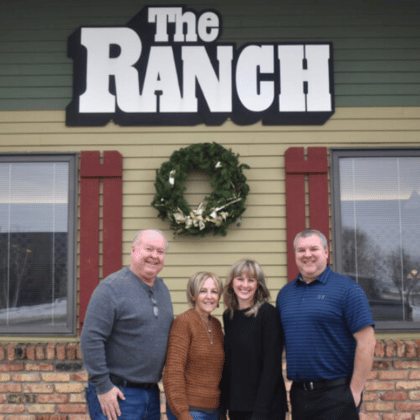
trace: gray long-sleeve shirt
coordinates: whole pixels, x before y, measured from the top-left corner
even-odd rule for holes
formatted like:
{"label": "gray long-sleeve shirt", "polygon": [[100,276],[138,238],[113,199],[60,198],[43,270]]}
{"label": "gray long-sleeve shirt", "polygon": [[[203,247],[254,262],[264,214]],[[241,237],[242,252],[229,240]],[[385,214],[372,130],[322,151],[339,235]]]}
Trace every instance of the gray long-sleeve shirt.
{"label": "gray long-sleeve shirt", "polygon": [[[113,387],[109,377],[110,372],[132,382],[157,383],[161,379],[166,353],[170,327],[173,320],[173,309],[169,292],[166,286],[161,278],[156,278],[152,288],[139,279],[129,268],[125,267],[121,270],[110,275],[99,284],[93,293],[87,310],[81,337],[81,344],[84,362],[89,375],[89,380],[95,387],[99,395],[108,391]],[[150,292],[157,303],[158,315],[154,314],[153,305]]]}

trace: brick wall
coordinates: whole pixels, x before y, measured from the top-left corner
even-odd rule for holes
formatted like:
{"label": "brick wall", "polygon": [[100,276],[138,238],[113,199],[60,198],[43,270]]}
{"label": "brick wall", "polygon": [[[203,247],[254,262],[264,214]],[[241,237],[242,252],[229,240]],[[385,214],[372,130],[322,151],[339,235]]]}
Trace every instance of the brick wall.
{"label": "brick wall", "polygon": [[375,351],[375,359],[373,369],[365,388],[362,420],[420,420],[420,340],[409,341],[395,340],[378,340]]}
{"label": "brick wall", "polygon": [[[0,343],[0,420],[89,420],[86,410],[84,391],[87,375],[83,365],[81,352],[79,343],[48,343],[38,344]],[[360,420],[420,420],[420,340],[411,341],[395,340],[378,340],[376,348],[374,367],[366,386]],[[165,409],[164,396],[162,394],[162,414]]]}
{"label": "brick wall", "polygon": [[8,344],[0,344],[0,420],[88,420],[84,395],[84,384],[88,378],[84,367],[79,343],[68,343],[20,344],[16,343]]}

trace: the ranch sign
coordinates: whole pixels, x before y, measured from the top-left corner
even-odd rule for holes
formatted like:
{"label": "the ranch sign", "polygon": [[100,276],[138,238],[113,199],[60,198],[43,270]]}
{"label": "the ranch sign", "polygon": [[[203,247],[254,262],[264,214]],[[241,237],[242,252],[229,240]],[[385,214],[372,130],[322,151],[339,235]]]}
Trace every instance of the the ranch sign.
{"label": "the ranch sign", "polygon": [[217,42],[222,30],[222,19],[219,13],[213,10],[197,12],[184,6],[168,7],[146,7],[125,26],[107,27],[81,27],[69,37],[68,54],[74,62],[73,98],[66,111],[66,124],[70,126],[102,126],[112,120],[119,125],[194,125],[202,123],[209,125],[222,125],[229,117],[235,124],[246,125],[261,121],[265,125],[323,124],[334,112],[332,43],[248,43],[237,49],[234,43]]}

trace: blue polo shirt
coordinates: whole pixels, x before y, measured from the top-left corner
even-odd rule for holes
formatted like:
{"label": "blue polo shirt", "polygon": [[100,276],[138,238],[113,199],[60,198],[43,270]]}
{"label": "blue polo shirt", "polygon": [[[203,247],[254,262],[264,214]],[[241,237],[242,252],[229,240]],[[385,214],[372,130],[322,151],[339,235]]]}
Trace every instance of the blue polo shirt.
{"label": "blue polo shirt", "polygon": [[334,272],[327,266],[326,270],[315,280],[308,284],[299,277],[282,288],[278,294],[276,306],[280,313],[284,333],[287,362],[287,377],[294,381],[315,381],[323,379],[333,379],[352,375],[353,370],[356,341],[352,335],[366,326],[374,325],[367,297],[362,289],[354,280]]}

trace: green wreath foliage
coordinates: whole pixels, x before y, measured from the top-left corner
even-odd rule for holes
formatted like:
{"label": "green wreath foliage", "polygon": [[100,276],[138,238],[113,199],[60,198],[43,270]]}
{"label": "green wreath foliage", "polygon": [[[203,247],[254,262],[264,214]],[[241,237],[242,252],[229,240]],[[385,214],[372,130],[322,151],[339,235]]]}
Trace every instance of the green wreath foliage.
{"label": "green wreath foliage", "polygon": [[[238,155],[216,143],[193,144],[193,145],[175,151],[167,162],[163,163],[161,167],[157,170],[155,183],[156,193],[151,205],[159,211],[158,217],[163,220],[169,219],[171,229],[178,235],[202,237],[210,233],[214,235],[220,234],[225,236],[229,225],[236,222],[246,209],[245,204],[249,189],[242,169],[250,169],[249,165],[239,163]],[[185,187],[184,185],[188,175],[193,169],[198,169],[209,175],[212,189],[212,193],[204,198],[197,208],[192,209],[184,197]]]}

